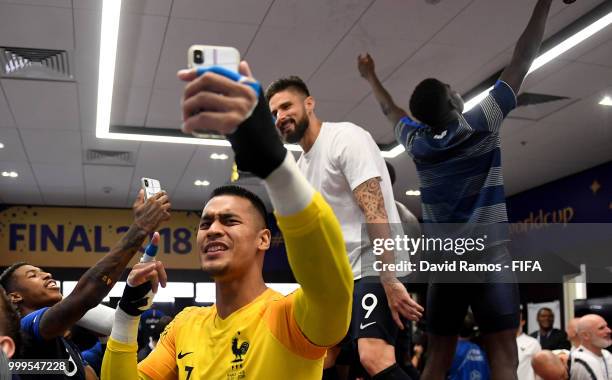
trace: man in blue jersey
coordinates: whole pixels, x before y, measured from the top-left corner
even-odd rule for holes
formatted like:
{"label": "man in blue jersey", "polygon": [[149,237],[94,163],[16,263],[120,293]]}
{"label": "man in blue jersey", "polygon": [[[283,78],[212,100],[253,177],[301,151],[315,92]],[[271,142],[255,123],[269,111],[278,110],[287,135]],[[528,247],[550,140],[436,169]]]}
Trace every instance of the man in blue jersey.
{"label": "man in blue jersey", "polygon": [[[91,379],[96,377],[93,369],[84,362],[78,348],[65,335],[88,311],[99,305],[115,284],[132,258],[148,236],[154,232],[163,221],[169,220],[171,204],[166,193],[161,192],[145,200],[142,189],[133,206],[134,219],[126,232],[110,251],[92,267],[81,276],[72,293],[64,298],[60,291],[59,282],[54,279],[51,274],[37,267],[24,262],[14,263],[0,274],[0,285],[5,289],[9,299],[22,316],[20,323],[25,338],[22,351],[16,358],[29,360],[46,359],[62,359],[68,361],[68,367],[63,374],[45,375],[45,379]],[[33,374],[22,374],[21,380],[39,377]]]}
{"label": "man in blue jersey", "polygon": [[475,343],[470,340],[474,337],[475,327],[474,318],[472,314],[468,312],[464,319],[463,325],[459,333],[459,337],[451,367],[447,376],[447,380],[490,380],[489,367],[487,363],[486,356],[480,347]]}
{"label": "man in blue jersey", "polygon": [[[463,114],[464,105],[461,96],[448,85],[434,78],[425,79],[417,85],[410,99],[410,108],[413,118],[403,109],[396,105],[375,74],[374,63],[370,55],[358,56],[358,67],[361,74],[370,84],[384,114],[395,127],[396,137],[414,160],[420,178],[423,219],[425,223],[465,223],[494,226],[507,222],[501,162],[499,129],[504,118],[516,105],[516,95],[540,47],[552,0],[538,0],[528,24],[516,46],[513,57],[489,95],[478,106]],[[430,349],[423,379],[443,379],[451,364],[462,319],[470,304],[483,334],[483,343],[490,362],[492,379],[516,379],[517,355],[515,332],[518,326],[519,300],[518,289],[512,275],[498,277],[486,277],[483,283],[475,283],[459,286],[441,283],[430,284],[426,310],[429,335]],[[510,259],[504,243],[508,239],[502,234],[487,241],[486,256],[490,262],[503,263]]]}

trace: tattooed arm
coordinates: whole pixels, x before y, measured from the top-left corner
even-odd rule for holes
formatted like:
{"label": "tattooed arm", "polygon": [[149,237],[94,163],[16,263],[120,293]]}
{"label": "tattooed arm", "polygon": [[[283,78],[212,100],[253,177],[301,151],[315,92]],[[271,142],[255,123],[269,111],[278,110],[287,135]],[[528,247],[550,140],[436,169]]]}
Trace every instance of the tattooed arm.
{"label": "tattooed arm", "polygon": [[[365,216],[368,235],[371,242],[377,239],[386,239],[393,238],[389,224],[382,191],[380,185],[381,177],[375,177],[367,180],[353,190],[354,196]],[[395,278],[395,274],[391,271],[383,270],[381,273],[381,281],[384,287],[393,318],[400,329],[403,329],[403,324],[399,316],[412,320],[418,320],[422,315],[423,308],[414,301],[407,292],[405,287]],[[383,264],[395,264],[394,252],[386,250],[380,257]]]}
{"label": "tattooed arm", "polygon": [[71,294],[50,308],[44,313],[40,322],[40,336],[46,340],[61,336],[79,320],[89,310],[101,303],[104,298],[115,284],[128,263],[141,246],[148,235],[156,230],[160,223],[170,218],[169,210],[170,206],[168,196],[164,193],[159,193],[145,201],[143,192],[141,190],[133,206],[134,216],[134,221],[118,243],[95,265],[81,276],[76,286]]}
{"label": "tattooed arm", "polygon": [[[381,178],[375,177],[367,180],[353,190],[354,197],[364,214],[367,225],[366,226],[369,238],[372,243],[376,239],[385,239],[392,238],[391,230],[389,224],[382,191],[380,184]],[[388,264],[394,263],[394,251],[387,251],[381,255],[381,262]],[[383,281],[389,279],[394,274],[384,270],[381,274]]]}

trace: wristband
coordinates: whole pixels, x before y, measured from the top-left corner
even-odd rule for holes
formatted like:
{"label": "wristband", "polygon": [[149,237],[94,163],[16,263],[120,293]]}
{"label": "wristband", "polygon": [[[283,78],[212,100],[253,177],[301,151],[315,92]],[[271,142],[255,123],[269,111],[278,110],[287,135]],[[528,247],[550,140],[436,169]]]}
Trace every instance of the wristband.
{"label": "wristband", "polygon": [[150,307],[151,301],[153,296],[151,282],[148,281],[140,285],[133,287],[126,283],[123,294],[118,305],[126,314],[133,316],[139,316]]}
{"label": "wristband", "polygon": [[249,80],[248,78],[234,71],[225,68],[220,66],[213,66],[209,67],[199,67],[195,70],[198,77],[208,72],[212,72],[223,76],[234,81],[242,83],[251,87],[258,95],[261,91],[261,85],[256,81]]}
{"label": "wristband", "polygon": [[275,128],[269,108],[263,95],[260,91],[258,102],[250,117],[243,122],[233,134],[227,136],[235,153],[235,160],[239,170],[250,172],[263,179],[267,178],[271,172],[280,166],[285,158],[287,151],[281,141],[278,133]]}

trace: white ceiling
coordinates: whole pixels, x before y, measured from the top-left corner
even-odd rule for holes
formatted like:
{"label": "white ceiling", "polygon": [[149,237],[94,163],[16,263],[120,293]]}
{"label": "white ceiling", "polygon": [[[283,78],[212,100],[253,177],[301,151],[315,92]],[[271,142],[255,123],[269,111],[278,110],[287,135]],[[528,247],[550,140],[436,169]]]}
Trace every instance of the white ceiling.
{"label": "white ceiling", "polygon": [[[375,57],[379,75],[399,103],[406,106],[413,86],[426,76],[434,76],[453,84],[464,93],[508,64],[514,44],[526,23],[535,0],[445,0],[433,6],[424,0],[124,0],[121,16],[112,118],[114,125],[178,128],[180,123],[179,100],[183,84],[176,79],[175,72],[186,64],[186,52],[191,43],[235,46],[249,62],[257,78],[265,85],[281,75],[298,74],[306,80],[317,102],[316,112],[326,121],[350,120],[368,129],[380,144],[393,142],[393,134],[356,67],[356,54],[368,51]],[[0,0],[0,45],[68,50],[73,60],[74,83],[7,79],[0,80],[0,141],[6,146],[0,150],[0,171],[18,171],[18,179],[0,177],[0,203],[120,207],[131,206],[142,176],[158,178],[172,197],[175,209],[199,209],[212,187],[228,182],[232,161],[214,161],[208,158],[212,152],[232,154],[229,148],[103,140],[94,138],[101,11],[101,0]],[[569,97],[569,100],[516,110],[506,122],[502,132],[504,168],[508,194],[514,194],[612,159],[612,109],[597,105],[604,93],[612,94],[612,27],[609,27],[532,75],[525,83],[524,90]],[[546,35],[550,37],[604,1],[581,0],[568,7],[558,0],[554,3]],[[418,198],[404,196],[405,190],[419,187],[413,165],[405,154],[391,160],[399,177],[394,189],[397,198],[419,214]],[[88,149],[123,150],[135,154],[134,166],[83,165],[83,152]],[[206,179],[212,184],[207,188],[194,186],[195,179]]]}

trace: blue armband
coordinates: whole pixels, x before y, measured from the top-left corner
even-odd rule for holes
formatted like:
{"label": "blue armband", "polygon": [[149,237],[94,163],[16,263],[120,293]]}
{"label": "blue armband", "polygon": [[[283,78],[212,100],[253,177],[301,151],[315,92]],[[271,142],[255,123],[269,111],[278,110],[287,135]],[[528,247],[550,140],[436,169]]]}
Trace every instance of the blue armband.
{"label": "blue armband", "polygon": [[198,77],[208,72],[212,72],[223,76],[234,81],[244,84],[252,88],[258,96],[261,92],[261,86],[258,81],[253,81],[242,75],[234,71],[218,66],[213,66],[209,67],[199,67],[195,70]]}

